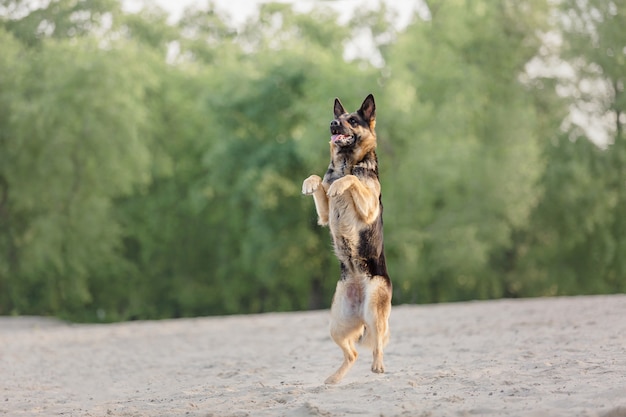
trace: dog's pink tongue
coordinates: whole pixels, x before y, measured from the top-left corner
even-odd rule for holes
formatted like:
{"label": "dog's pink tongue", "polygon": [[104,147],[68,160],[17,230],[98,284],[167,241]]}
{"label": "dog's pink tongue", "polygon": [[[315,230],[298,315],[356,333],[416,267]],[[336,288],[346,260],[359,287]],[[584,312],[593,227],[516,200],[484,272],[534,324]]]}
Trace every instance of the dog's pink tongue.
{"label": "dog's pink tongue", "polygon": [[338,134],[336,135],[332,135],[331,137],[331,141],[334,142],[342,135],[338,135]]}

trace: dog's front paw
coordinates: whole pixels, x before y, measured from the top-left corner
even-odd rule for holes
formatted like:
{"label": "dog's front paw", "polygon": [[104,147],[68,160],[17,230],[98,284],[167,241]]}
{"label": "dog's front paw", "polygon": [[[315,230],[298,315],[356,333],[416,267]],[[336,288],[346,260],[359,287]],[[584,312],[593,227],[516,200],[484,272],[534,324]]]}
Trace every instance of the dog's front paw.
{"label": "dog's front paw", "polygon": [[317,175],[312,175],[305,179],[302,186],[302,194],[306,195],[310,195],[314,193],[320,186],[322,182],[321,178]]}
{"label": "dog's front paw", "polygon": [[327,193],[329,197],[332,197],[341,195],[353,185],[355,181],[359,180],[353,175],[347,175],[333,182],[330,186]]}

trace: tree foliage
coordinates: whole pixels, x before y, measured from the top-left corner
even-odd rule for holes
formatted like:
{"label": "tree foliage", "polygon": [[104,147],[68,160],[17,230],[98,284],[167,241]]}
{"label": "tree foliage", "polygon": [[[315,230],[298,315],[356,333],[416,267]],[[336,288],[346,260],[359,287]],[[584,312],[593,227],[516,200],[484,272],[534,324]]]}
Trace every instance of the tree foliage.
{"label": "tree foliage", "polygon": [[544,147],[548,164],[542,178],[544,196],[533,217],[534,228],[528,228],[515,256],[519,259],[519,267],[510,273],[522,293],[567,294],[621,292],[626,291],[626,219],[624,209],[626,205],[626,145],[624,133],[626,102],[624,91],[626,79],[626,35],[622,29],[626,19],[626,11],[617,2],[591,1],[586,2],[566,1],[561,4],[559,25],[563,38],[561,56],[571,67],[573,75],[559,81],[567,103],[574,111],[606,134],[605,150],[600,150],[589,141],[598,133],[574,119],[568,117],[560,133]]}
{"label": "tree foliage", "polygon": [[[328,161],[328,127],[335,95],[352,108],[370,91],[376,96],[387,255],[396,302],[432,302],[487,298],[626,291],[626,173],[624,73],[625,67],[624,8],[610,1],[428,1],[429,17],[414,16],[406,29],[394,29],[388,7],[359,10],[348,23],[339,23],[335,10],[319,6],[304,15],[285,4],[264,4],[244,26],[234,27],[211,6],[188,9],[176,24],[168,23],[166,12],[153,6],[136,13],[125,13],[117,0],[53,0],[40,9],[23,0],[1,0],[0,5],[0,314],[53,314],[84,322],[317,308],[328,307],[338,273],[327,230],[318,227],[312,202],[299,194],[302,179],[311,173],[323,173]],[[365,34],[373,41],[371,56],[345,60],[345,49]],[[528,69],[539,57],[568,69],[567,74],[532,75]],[[598,147],[579,116],[598,122],[607,143]],[[556,47],[548,48],[549,37],[559,39]]]}

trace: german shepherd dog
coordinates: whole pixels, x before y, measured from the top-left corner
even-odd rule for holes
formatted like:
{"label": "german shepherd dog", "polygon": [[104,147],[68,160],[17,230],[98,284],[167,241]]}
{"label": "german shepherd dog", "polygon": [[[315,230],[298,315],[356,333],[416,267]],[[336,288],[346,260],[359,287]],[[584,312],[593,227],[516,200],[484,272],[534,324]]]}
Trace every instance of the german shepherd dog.
{"label": "german shepherd dog", "polygon": [[343,351],[344,361],[335,373],[326,379],[327,385],[339,382],[354,364],[358,355],[354,343],[359,341],[373,350],[372,372],[384,373],[383,350],[389,339],[389,328],[388,321],[391,309],[392,286],[386,267],[383,244],[383,209],[376,151],[375,115],[375,99],[370,93],[356,112],[348,113],[337,98],[334,103],[334,118],[330,124],[330,164],[323,179],[313,174],[303,182],[302,194],[313,195],[319,225],[329,226],[336,255],[340,262],[341,277],[337,284],[331,308],[330,335]]}

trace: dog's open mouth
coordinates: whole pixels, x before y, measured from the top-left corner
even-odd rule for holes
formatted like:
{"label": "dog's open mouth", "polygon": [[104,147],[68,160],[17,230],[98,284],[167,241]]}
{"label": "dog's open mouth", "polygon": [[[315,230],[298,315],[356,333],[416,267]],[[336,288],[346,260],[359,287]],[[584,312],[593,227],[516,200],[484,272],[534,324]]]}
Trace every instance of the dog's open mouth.
{"label": "dog's open mouth", "polygon": [[331,136],[331,142],[340,145],[345,145],[351,143],[353,140],[353,136],[346,135],[340,134],[335,134]]}

